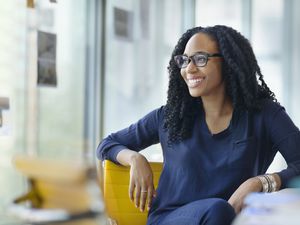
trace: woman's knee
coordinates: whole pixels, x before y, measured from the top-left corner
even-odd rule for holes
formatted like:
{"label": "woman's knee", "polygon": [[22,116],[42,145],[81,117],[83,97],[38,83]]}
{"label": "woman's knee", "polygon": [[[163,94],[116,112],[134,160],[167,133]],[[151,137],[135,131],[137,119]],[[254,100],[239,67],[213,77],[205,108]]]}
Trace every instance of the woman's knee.
{"label": "woman's knee", "polygon": [[226,201],[222,199],[219,199],[215,198],[217,199],[212,199],[213,202],[211,204],[207,212],[206,219],[205,223],[203,224],[210,225],[230,225],[236,215],[234,210],[232,206]]}

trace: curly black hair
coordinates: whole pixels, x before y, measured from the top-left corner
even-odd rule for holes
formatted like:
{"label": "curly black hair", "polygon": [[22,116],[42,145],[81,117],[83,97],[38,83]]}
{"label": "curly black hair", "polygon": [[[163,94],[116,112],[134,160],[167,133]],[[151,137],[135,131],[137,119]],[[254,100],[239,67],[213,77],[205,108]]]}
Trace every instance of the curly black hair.
{"label": "curly black hair", "polygon": [[219,25],[211,27],[196,27],[188,30],[182,35],[174,49],[168,66],[169,76],[169,82],[167,102],[165,108],[165,113],[164,128],[168,131],[169,143],[180,141],[190,137],[194,121],[199,110],[202,105],[201,98],[192,97],[189,93],[188,88],[184,81],[176,64],[174,58],[175,55],[183,54],[186,45],[189,39],[194,35],[199,32],[208,34],[211,38],[217,42],[219,50],[223,57],[222,70],[222,75],[225,82],[226,89],[226,93],[231,99],[234,110],[257,110],[261,109],[261,104],[263,99],[271,99],[276,102],[277,101],[273,92],[268,87],[264,80],[259,66],[250,43],[242,34],[230,27]]}

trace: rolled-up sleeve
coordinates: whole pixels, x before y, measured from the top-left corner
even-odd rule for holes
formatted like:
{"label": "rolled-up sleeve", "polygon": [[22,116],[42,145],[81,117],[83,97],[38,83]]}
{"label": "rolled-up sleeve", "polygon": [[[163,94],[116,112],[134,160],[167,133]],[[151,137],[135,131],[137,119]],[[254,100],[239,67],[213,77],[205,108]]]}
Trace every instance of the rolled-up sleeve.
{"label": "rolled-up sleeve", "polygon": [[103,160],[107,159],[112,161],[118,164],[116,158],[119,152],[124,149],[129,149],[137,152],[159,142],[159,129],[162,119],[163,107],[161,107],[151,112],[135,123],[126,128],[119,131],[111,134],[105,138],[101,141],[97,148],[96,153],[98,159]]}
{"label": "rolled-up sleeve", "polygon": [[270,122],[271,139],[273,144],[273,149],[279,151],[285,159],[287,164],[287,168],[278,173],[281,179],[282,184],[281,188],[287,187],[289,181],[296,176],[300,176],[300,131],[295,125],[287,114],[284,108],[280,106],[276,110],[273,115],[273,116],[269,122]]}

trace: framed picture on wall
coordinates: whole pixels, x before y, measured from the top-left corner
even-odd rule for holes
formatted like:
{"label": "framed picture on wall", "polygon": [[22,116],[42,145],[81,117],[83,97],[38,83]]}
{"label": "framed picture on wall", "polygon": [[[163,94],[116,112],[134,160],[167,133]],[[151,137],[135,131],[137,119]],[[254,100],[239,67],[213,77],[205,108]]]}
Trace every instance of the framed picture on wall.
{"label": "framed picture on wall", "polygon": [[37,82],[39,86],[57,86],[56,60],[56,35],[54,34],[49,33],[41,31],[38,31],[38,60],[37,64],[38,78]]}
{"label": "framed picture on wall", "polygon": [[113,10],[114,31],[114,34],[117,40],[118,39],[128,41],[132,41],[133,39],[133,12],[132,12],[128,10],[122,9],[118,7],[114,7]]}

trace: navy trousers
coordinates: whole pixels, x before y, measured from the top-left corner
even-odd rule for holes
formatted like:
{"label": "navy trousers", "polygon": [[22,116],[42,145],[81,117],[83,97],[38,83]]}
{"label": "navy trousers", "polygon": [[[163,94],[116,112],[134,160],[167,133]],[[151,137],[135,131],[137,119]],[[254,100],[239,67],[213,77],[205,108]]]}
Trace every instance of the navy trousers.
{"label": "navy trousers", "polygon": [[226,201],[222,199],[216,198],[210,198],[208,199],[198,200],[185,205],[171,212],[164,217],[157,225],[230,225],[235,217],[235,212],[232,206]]}

